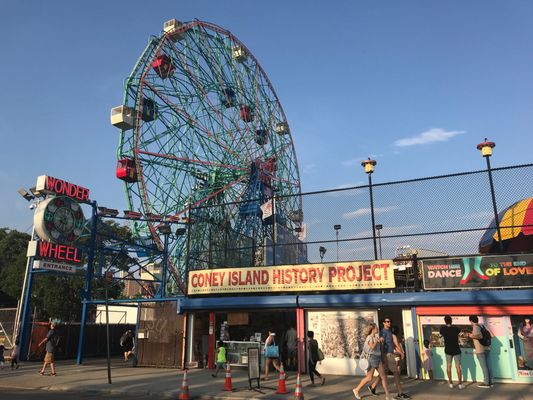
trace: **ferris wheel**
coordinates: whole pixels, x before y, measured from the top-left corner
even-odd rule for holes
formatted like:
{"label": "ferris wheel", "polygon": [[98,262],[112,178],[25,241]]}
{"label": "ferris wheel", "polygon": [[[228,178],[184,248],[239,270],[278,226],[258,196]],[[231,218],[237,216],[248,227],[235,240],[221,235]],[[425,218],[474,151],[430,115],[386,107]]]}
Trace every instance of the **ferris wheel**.
{"label": "ferris wheel", "polygon": [[[186,259],[190,269],[259,265],[276,262],[256,249],[266,249],[265,243],[283,230],[286,236],[298,236],[303,220],[300,179],[295,150],[288,123],[278,98],[264,71],[249,50],[231,33],[213,24],[196,20],[187,23],[171,20],[165,23],[162,35],[151,38],[126,82],[123,104],[111,110],[111,123],[121,129],[116,174],[124,183],[129,211],[144,218],[132,224],[135,234],[142,238],[151,237],[161,249],[165,240],[158,227],[164,219],[183,222],[185,229],[178,229],[167,237],[174,288],[184,290]],[[273,216],[266,218],[261,209],[272,205],[272,199],[276,199]]]}

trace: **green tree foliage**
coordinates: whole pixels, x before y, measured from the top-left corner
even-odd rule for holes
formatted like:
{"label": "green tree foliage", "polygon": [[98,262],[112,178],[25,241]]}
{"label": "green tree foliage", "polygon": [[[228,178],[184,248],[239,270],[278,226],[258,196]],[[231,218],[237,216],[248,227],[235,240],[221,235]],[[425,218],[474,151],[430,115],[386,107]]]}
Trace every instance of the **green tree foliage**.
{"label": "green tree foliage", "polygon": [[15,304],[20,295],[23,282],[26,263],[26,253],[28,241],[30,240],[30,235],[6,228],[0,228],[0,292],[8,296],[7,302]]}
{"label": "green tree foliage", "polygon": [[[33,274],[33,280],[31,298],[31,307],[37,311],[36,316],[37,320],[59,319],[66,322],[79,321],[82,305],[81,301],[85,280],[85,271],[81,271],[72,275],[47,273],[41,274]],[[27,259],[26,252],[30,235],[3,227],[0,231],[0,291],[9,297],[13,303],[20,298],[22,289]],[[126,251],[113,253],[103,250],[110,245],[118,246],[125,241],[131,241],[131,232],[127,227],[121,226],[113,222],[106,221],[99,224],[94,264],[95,271],[100,263],[104,270],[111,266],[127,271],[133,260]],[[104,283],[102,277],[95,277],[92,283],[92,298],[104,299]],[[118,298],[123,290],[122,284],[116,282],[109,285],[108,292],[110,298]],[[88,236],[79,244],[87,246],[89,242]],[[128,245],[124,245],[125,250]]]}

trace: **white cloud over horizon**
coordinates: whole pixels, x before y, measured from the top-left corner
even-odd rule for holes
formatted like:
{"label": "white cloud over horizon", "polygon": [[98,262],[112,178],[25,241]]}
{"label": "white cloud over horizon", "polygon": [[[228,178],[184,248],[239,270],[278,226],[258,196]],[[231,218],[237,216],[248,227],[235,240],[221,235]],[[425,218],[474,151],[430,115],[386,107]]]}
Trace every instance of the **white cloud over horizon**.
{"label": "white cloud over horizon", "polygon": [[405,147],[409,146],[429,144],[429,143],[446,141],[458,135],[465,134],[467,131],[447,131],[443,129],[439,128],[432,128],[416,136],[405,138],[399,139],[394,142],[394,146],[401,147]]}
{"label": "white cloud over horizon", "polygon": [[[371,213],[371,209],[369,208],[360,208],[355,211],[347,213],[342,214],[343,219],[353,219],[362,216],[370,215]],[[377,214],[385,213],[399,209],[399,206],[390,206],[386,207],[380,207],[374,208],[374,213]]]}

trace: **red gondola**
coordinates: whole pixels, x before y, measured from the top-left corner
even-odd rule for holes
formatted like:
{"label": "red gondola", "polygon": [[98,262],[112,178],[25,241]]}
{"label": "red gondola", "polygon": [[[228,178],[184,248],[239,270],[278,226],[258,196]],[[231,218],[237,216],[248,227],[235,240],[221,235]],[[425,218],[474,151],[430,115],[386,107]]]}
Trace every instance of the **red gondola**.
{"label": "red gondola", "polygon": [[175,69],[170,58],[164,54],[157,57],[152,63],[152,67],[159,76],[160,78],[165,79],[172,75],[174,73]]}
{"label": "red gondola", "polygon": [[128,158],[124,158],[117,161],[116,172],[116,176],[117,178],[129,183],[138,181],[137,172],[135,167],[134,160]]}

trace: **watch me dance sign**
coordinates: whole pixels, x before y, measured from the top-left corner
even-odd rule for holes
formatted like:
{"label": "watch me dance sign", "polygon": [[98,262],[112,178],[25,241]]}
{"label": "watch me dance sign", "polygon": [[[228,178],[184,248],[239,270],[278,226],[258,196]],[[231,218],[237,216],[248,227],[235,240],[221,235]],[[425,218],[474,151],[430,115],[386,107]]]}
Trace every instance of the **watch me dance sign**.
{"label": "watch me dance sign", "polygon": [[422,261],[424,288],[428,290],[435,289],[482,288],[525,287],[533,287],[533,255],[505,255],[503,256],[486,256],[439,259]]}

